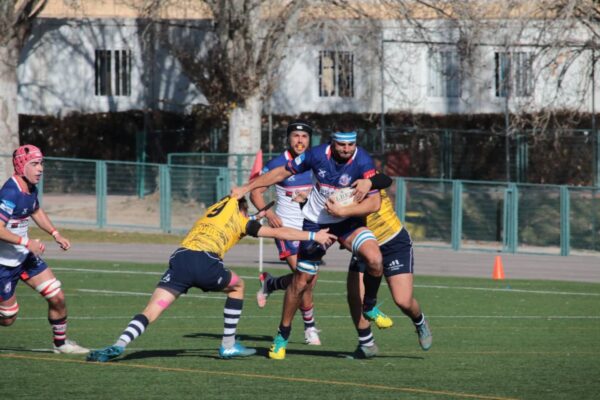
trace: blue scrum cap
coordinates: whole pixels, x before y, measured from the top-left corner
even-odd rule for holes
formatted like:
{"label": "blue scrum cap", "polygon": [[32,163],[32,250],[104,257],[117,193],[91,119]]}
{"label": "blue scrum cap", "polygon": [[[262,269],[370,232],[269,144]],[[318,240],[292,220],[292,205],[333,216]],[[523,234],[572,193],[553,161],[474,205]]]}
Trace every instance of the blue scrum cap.
{"label": "blue scrum cap", "polygon": [[337,132],[333,133],[332,138],[334,140],[338,142],[356,142],[357,138],[357,134],[356,130],[351,132]]}

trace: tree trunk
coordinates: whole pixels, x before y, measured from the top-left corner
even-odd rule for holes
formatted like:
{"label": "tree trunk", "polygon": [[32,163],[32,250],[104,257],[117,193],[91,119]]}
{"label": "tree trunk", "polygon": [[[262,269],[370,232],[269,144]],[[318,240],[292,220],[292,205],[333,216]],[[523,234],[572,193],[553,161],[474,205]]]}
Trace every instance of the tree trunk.
{"label": "tree trunk", "polygon": [[16,39],[8,41],[7,46],[0,46],[0,154],[0,185],[11,176],[13,171],[11,154],[19,145],[18,113],[17,106],[17,77],[18,49]]}
{"label": "tree trunk", "polygon": [[[229,154],[251,154],[251,156],[241,157],[240,163],[237,156],[230,156],[228,164],[230,169],[236,171],[231,175],[233,185],[239,185],[245,182],[248,178],[254,159],[254,154],[261,148],[261,124],[262,102],[259,94],[255,94],[244,101],[244,104],[237,105],[232,111],[229,117]],[[237,169],[241,166],[241,170]]]}

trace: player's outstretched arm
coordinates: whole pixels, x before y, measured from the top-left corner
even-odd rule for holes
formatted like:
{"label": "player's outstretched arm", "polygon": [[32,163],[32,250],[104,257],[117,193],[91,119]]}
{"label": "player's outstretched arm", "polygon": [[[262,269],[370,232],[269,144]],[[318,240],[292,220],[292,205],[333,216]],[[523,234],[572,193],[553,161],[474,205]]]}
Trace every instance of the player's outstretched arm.
{"label": "player's outstretched arm", "polygon": [[345,206],[340,205],[332,196],[328,199],[325,206],[328,213],[334,216],[346,218],[349,217],[363,217],[379,210],[381,203],[381,196],[378,192],[370,196],[369,196],[363,201],[359,203],[355,202]]}
{"label": "player's outstretched arm", "polygon": [[58,230],[54,227],[49,218],[42,208],[38,208],[35,212],[31,214],[31,217],[40,228],[52,236],[61,249],[68,250],[71,246],[70,241],[66,238],[61,235]]}
{"label": "player's outstretched arm", "polygon": [[231,196],[239,199],[244,196],[249,192],[255,189],[263,187],[267,187],[272,185],[285,179],[293,174],[283,166],[272,169],[264,175],[261,175],[247,184],[237,187],[232,188],[231,192]]}
{"label": "player's outstretched arm", "polygon": [[274,228],[266,226],[262,226],[258,231],[258,237],[266,237],[284,240],[301,240],[299,241],[313,240],[325,246],[329,246],[338,239],[335,235],[328,233],[328,229],[323,229],[317,232],[308,232],[286,227]]}

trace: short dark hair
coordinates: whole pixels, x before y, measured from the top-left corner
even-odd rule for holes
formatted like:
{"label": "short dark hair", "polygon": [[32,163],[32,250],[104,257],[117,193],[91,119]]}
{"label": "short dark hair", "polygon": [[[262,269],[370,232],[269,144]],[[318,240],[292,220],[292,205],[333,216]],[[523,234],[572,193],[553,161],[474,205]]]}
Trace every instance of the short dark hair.
{"label": "short dark hair", "polygon": [[352,132],[356,131],[356,128],[354,124],[350,122],[346,121],[342,121],[337,123],[333,126],[332,132]]}
{"label": "short dark hair", "polygon": [[238,199],[238,202],[239,210],[247,214],[249,208],[247,199],[245,197],[241,197],[243,198]]}
{"label": "short dark hair", "polygon": [[300,119],[297,119],[292,121],[288,124],[286,132],[287,132],[287,135],[295,131],[304,131],[308,133],[310,135],[312,135],[313,129],[312,125],[308,122],[304,120]]}

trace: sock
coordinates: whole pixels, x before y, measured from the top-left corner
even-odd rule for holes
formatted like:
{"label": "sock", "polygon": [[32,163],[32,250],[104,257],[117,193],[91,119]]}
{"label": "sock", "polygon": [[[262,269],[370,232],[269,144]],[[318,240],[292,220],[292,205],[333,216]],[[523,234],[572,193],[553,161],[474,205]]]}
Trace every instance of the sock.
{"label": "sock", "polygon": [[235,335],[237,330],[237,326],[239,322],[241,316],[243,305],[243,300],[227,297],[224,308],[224,331],[222,339],[222,346],[227,349],[233,347],[235,344]]}
{"label": "sock", "polygon": [[291,277],[288,275],[283,275],[285,276],[277,277],[272,279],[267,282],[267,288],[269,292],[271,292],[277,290],[283,290],[287,289],[287,288],[291,282]]}
{"label": "sock", "polygon": [[64,318],[54,320],[49,318],[49,322],[52,328],[53,334],[53,338],[54,346],[59,347],[65,344],[66,339],[67,321],[66,315]]}
{"label": "sock", "polygon": [[291,326],[286,327],[282,325],[280,325],[278,329],[278,333],[286,340],[288,340],[291,333]]}
{"label": "sock", "polygon": [[371,276],[368,272],[364,272],[363,281],[365,288],[365,292],[364,296],[363,307],[364,311],[370,311],[376,304],[377,295],[382,278],[382,276],[377,277]]}
{"label": "sock", "polygon": [[122,333],[115,344],[117,346],[125,348],[130,342],[134,340],[138,337],[143,334],[146,328],[150,324],[146,316],[142,314],[137,314],[139,315],[135,315],[126,328]]}
{"label": "sock", "polygon": [[369,327],[365,329],[357,329],[359,342],[359,345],[364,346],[371,346],[375,344],[373,334],[372,336],[371,328]]}
{"label": "sock", "polygon": [[312,304],[311,306],[305,309],[301,307],[300,308],[300,309],[304,323],[304,326],[305,330],[312,327],[315,327],[314,312],[314,308]]}
{"label": "sock", "polygon": [[416,318],[411,318],[415,326],[419,326],[423,324],[425,321],[424,314],[420,313],[419,316],[415,317]]}

